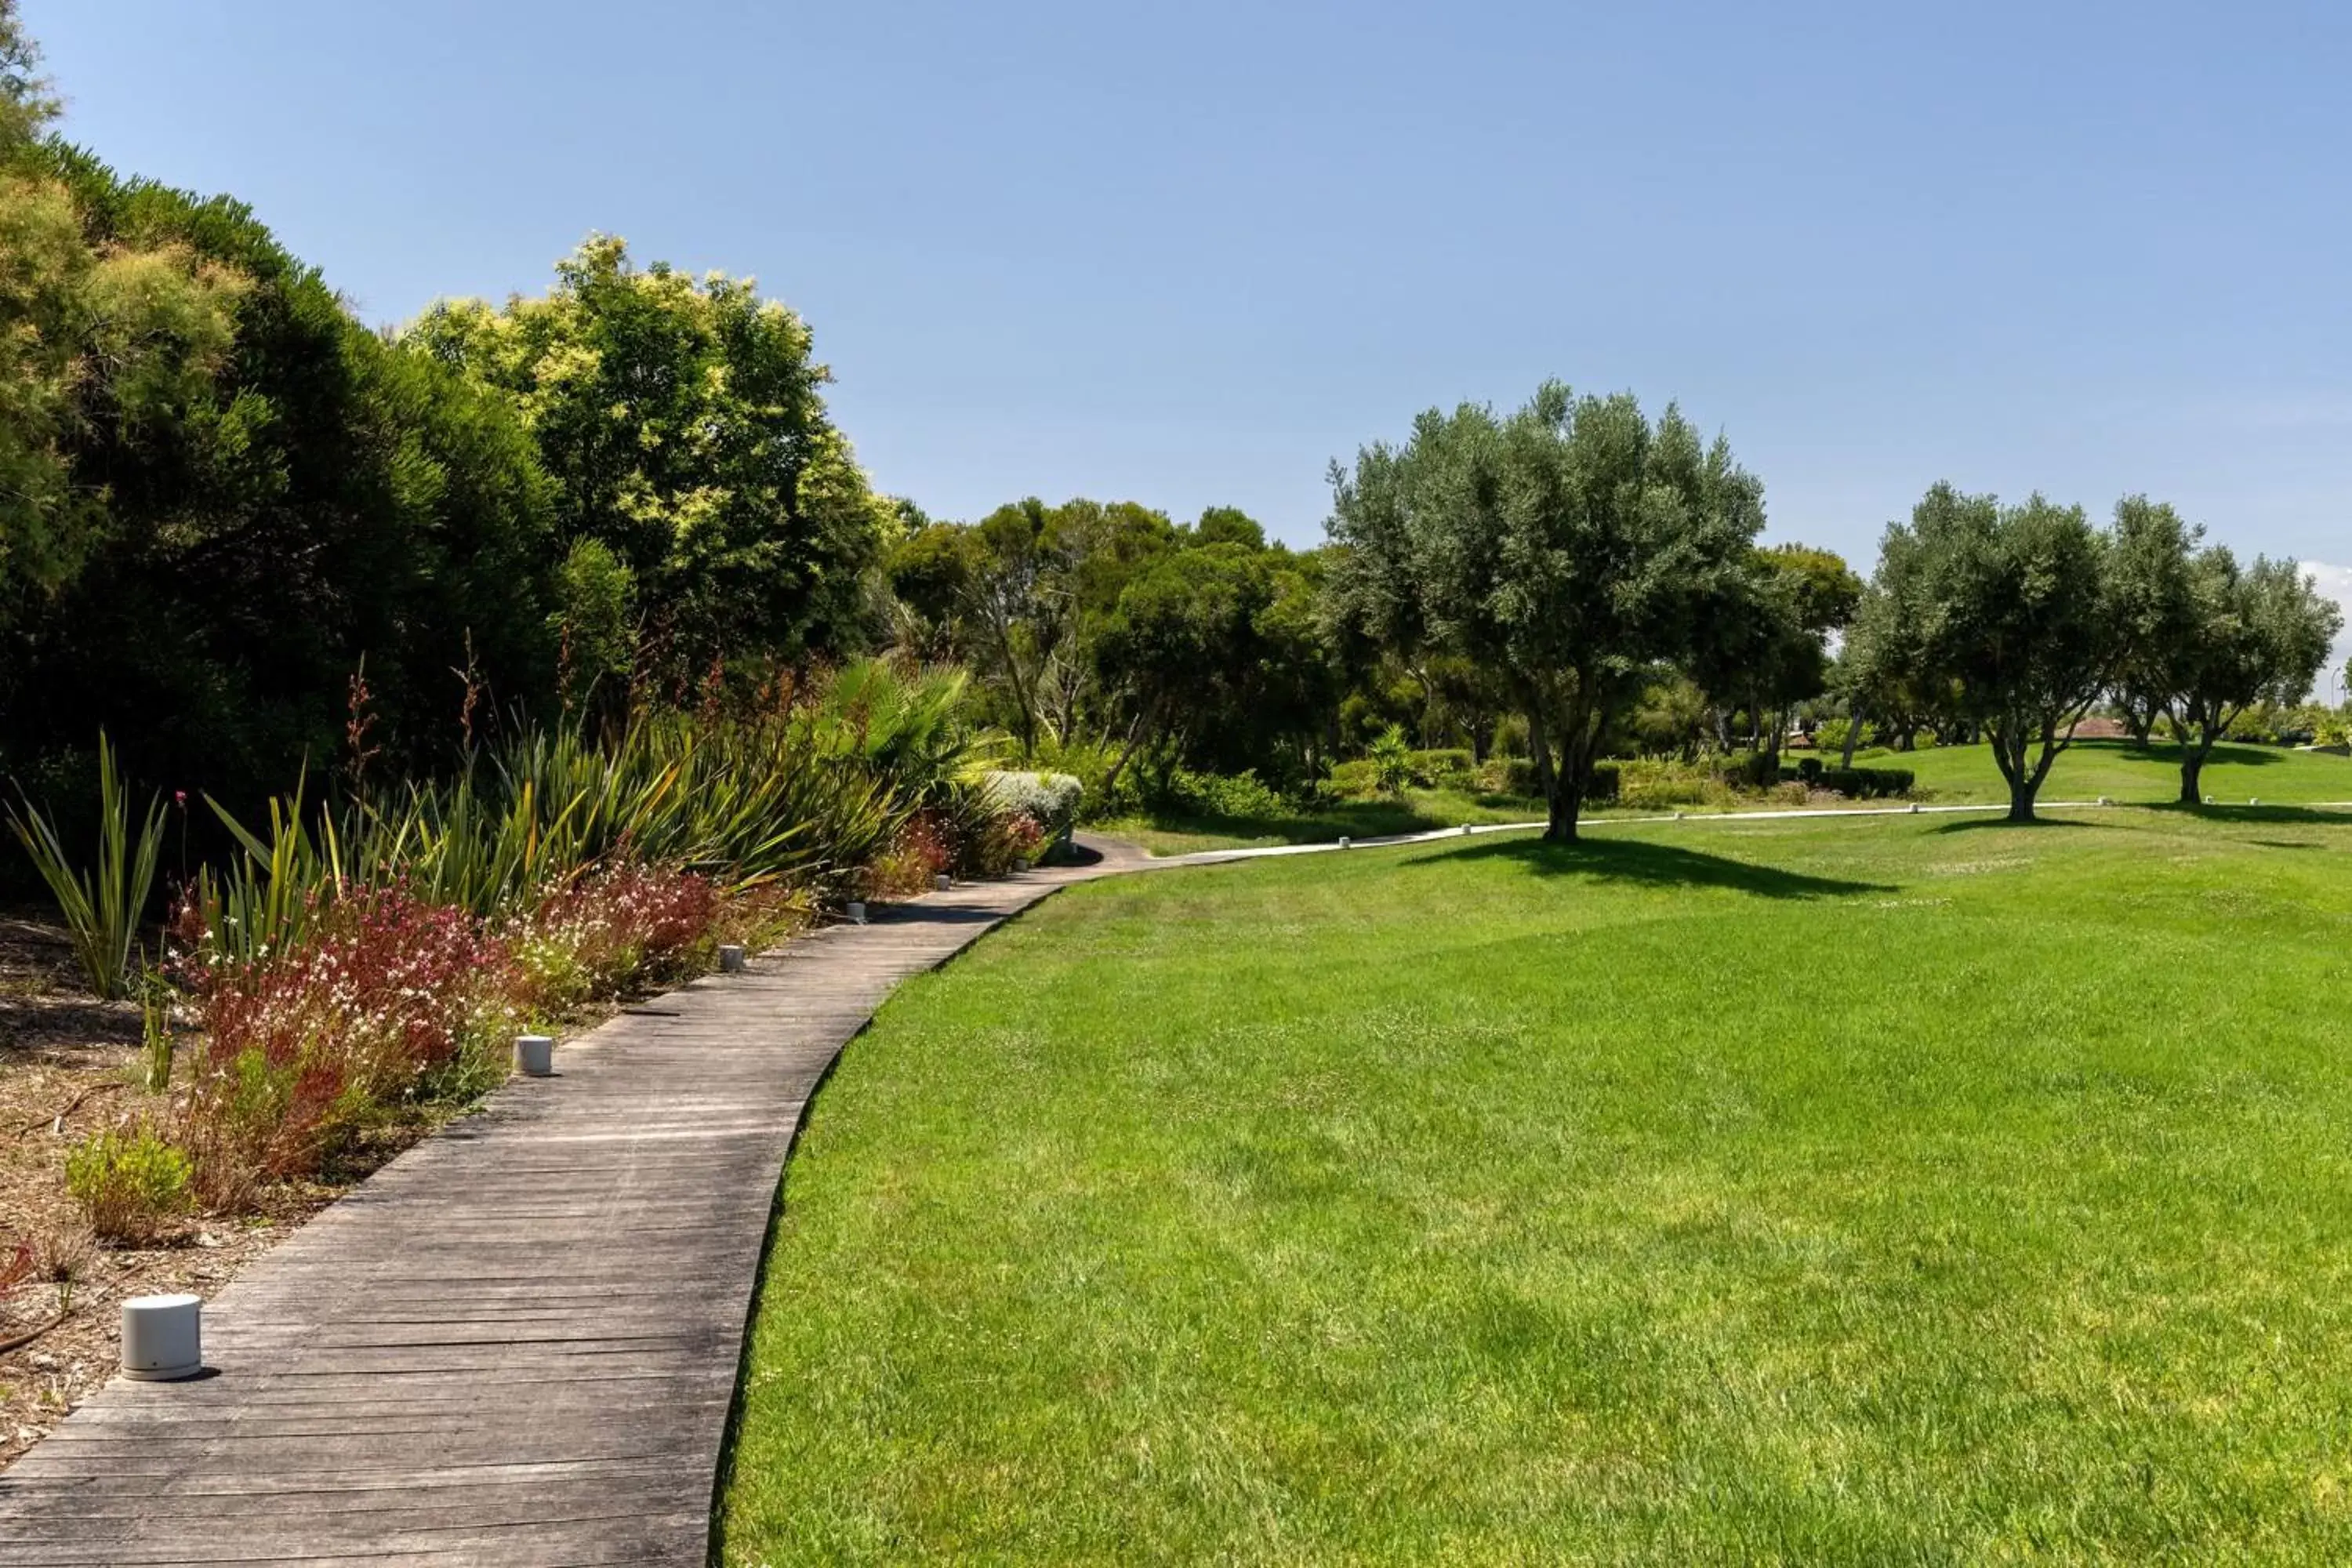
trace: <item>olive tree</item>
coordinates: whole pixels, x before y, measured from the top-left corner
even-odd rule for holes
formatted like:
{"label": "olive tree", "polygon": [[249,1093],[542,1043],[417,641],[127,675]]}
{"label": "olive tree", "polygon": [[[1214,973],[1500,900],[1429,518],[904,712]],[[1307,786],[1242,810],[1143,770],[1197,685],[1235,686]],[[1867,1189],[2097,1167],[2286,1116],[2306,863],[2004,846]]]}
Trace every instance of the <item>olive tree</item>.
{"label": "olive tree", "polygon": [[2258,559],[2247,568],[2224,546],[2200,547],[2205,531],[2182,521],[2172,508],[2136,495],[2117,503],[2107,592],[2116,636],[2116,693],[2143,742],[2156,715],[2169,716],[2181,743],[2179,801],[2193,805],[2201,801],[2200,774],[2212,750],[2240,714],[2262,703],[2290,705],[2301,700],[2327,661],[2332,640],[2342,625],[2341,612],[2293,562]]}
{"label": "olive tree", "polygon": [[1983,729],[2010,792],[2010,821],[2032,823],[2038,792],[2079,721],[2112,679],[2118,639],[2107,593],[2107,537],[2091,526],[2081,508],[2058,506],[2035,494],[2021,505],[2003,507],[1991,495],[1971,496],[1938,482],[1915,509],[1911,524],[1891,527],[1872,597],[1885,602],[1864,610],[1863,627],[1899,626],[1917,679],[1949,704],[1955,718]]}
{"label": "olive tree", "polygon": [[2172,507],[2133,495],[2117,503],[2111,536],[2109,600],[2118,641],[2112,694],[2136,741],[2145,747],[2151,739],[2155,721],[2168,711],[2177,692],[2184,646],[2199,636],[2199,613],[2192,586],[2193,566],[2204,531],[2185,521]]}
{"label": "olive tree", "polygon": [[2169,708],[2181,744],[2180,802],[2200,803],[2201,770],[2214,747],[2239,716],[2260,703],[2293,704],[2301,700],[2326,663],[2333,640],[2344,623],[2341,611],[2294,562],[2258,557],[2251,566],[2242,566],[2226,546],[2213,546],[2199,552],[2187,566],[2187,590],[2190,611],[2187,627],[2164,664]]}
{"label": "olive tree", "polygon": [[1519,411],[1504,417],[1483,405],[1424,412],[1402,448],[1378,443],[1360,450],[1353,470],[1333,464],[1334,509],[1327,527],[1339,550],[1330,585],[1333,613],[1395,652],[1457,654],[1493,672],[1527,724],[1535,778],[1548,804],[1549,838],[1574,841],[1579,808],[1605,733],[1660,665],[1689,662],[1706,607],[1733,591],[1764,518],[1760,482],[1737,465],[1721,437],[1711,444],[1672,405],[1653,424],[1631,395],[1574,397],[1564,384],[1549,382]]}

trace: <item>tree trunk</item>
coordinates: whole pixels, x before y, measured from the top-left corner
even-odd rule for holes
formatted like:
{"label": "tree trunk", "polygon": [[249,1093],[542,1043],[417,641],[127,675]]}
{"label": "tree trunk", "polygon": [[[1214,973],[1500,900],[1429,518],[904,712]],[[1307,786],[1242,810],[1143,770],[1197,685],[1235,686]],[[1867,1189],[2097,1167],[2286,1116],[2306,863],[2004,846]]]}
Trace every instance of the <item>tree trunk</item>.
{"label": "tree trunk", "polygon": [[2179,804],[2197,806],[2202,804],[2201,773],[2209,747],[2193,743],[2184,743],[2181,763]]}
{"label": "tree trunk", "polygon": [[1577,814],[1582,782],[1573,777],[1571,741],[1564,741],[1557,766],[1549,731],[1539,700],[1528,700],[1526,710],[1531,759],[1538,786],[1547,804],[1547,841],[1568,844],[1576,842]]}
{"label": "tree trunk", "polygon": [[1860,731],[1863,726],[1863,718],[1859,709],[1850,711],[1841,764],[1843,769],[1850,771],[1853,767]]}
{"label": "tree trunk", "polygon": [[1555,774],[1553,790],[1549,802],[1549,818],[1546,837],[1549,841],[1565,844],[1576,844],[1580,791],[1576,784]]}
{"label": "tree trunk", "polygon": [[1995,762],[2010,791],[2010,807],[2006,820],[2013,824],[2029,824],[2034,822],[2034,799],[2039,780],[2030,777],[2023,764],[2024,746],[2023,737],[2013,731],[1995,728],[1990,733],[1990,746]]}
{"label": "tree trunk", "polygon": [[1126,745],[1104,777],[1100,787],[1106,798],[1110,795],[1119,776],[1139,748],[1148,732],[1146,726],[1146,714],[1139,711],[1133,721]]}

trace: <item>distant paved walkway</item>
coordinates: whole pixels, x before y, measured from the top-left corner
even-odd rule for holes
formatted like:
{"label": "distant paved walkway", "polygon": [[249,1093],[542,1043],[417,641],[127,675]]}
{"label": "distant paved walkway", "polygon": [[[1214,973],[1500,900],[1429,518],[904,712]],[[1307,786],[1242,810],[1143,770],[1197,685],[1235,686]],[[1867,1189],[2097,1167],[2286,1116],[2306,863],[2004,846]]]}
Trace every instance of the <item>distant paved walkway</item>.
{"label": "distant paved walkway", "polygon": [[824,928],[752,962],[748,974],[709,977],[655,999],[558,1050],[556,1078],[510,1082],[470,1117],[409,1150],[257,1262],[205,1307],[205,1379],[167,1385],[114,1380],[0,1477],[0,1564],[142,1564],[364,1561],[374,1565],[705,1563],[712,1489],[757,1272],[785,1157],[808,1099],[840,1050],[903,977],[932,967],[1057,888],[1135,863],[1117,851],[1102,863],[977,884],[878,910],[876,924]]}

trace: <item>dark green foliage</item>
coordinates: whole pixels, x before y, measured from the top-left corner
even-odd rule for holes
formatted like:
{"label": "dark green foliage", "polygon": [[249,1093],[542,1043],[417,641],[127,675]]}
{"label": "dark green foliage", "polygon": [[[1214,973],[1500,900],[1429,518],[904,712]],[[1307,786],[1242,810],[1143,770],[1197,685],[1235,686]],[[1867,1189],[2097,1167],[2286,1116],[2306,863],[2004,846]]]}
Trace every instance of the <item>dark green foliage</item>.
{"label": "dark green foliage", "polygon": [[1413,782],[1424,787],[1465,787],[1474,782],[1475,764],[1470,751],[1465,748],[1417,749],[1409,754]]}
{"label": "dark green foliage", "polygon": [[78,150],[40,143],[21,152],[18,165],[67,186],[98,241],[177,246],[244,276],[233,349],[205,390],[168,421],[91,424],[69,448],[77,483],[105,489],[107,526],[78,576],[17,624],[0,671],[0,742],[19,768],[43,755],[81,751],[101,724],[113,730],[134,777],[250,800],[293,773],[307,755],[321,764],[335,754],[353,675],[364,656],[378,747],[398,760],[446,754],[454,744],[470,632],[475,667],[499,701],[529,700],[550,688],[555,652],[546,623],[547,493],[526,434],[504,400],[469,387],[434,362],[394,348],[355,322],[316,272],[293,260],[241,205],[122,178]]}
{"label": "dark green foliage", "polygon": [[1915,775],[1910,770],[1864,768],[1826,768],[1819,771],[1816,777],[1821,787],[1852,798],[1883,798],[1906,796],[1915,786]]}

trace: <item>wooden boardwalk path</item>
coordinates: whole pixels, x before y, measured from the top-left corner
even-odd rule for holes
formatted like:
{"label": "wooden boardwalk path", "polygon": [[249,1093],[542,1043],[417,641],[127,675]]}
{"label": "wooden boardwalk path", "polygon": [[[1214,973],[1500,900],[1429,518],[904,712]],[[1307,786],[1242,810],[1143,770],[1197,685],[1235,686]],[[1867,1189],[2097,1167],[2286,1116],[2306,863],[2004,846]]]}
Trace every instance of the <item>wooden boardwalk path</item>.
{"label": "wooden boardwalk path", "polygon": [[169,1385],[113,1381],[0,1477],[0,1564],[121,1564],[364,1562],[374,1565],[705,1563],[715,1473],[781,1168],[808,1099],[840,1050],[902,978],[939,964],[1000,921],[1064,885],[1121,868],[1113,862],[973,885],[879,910],[872,926],[826,928],[752,962],[747,974],[708,977],[632,1010],[557,1052],[558,1077],[509,1083],[473,1116],[405,1152],[257,1262],[205,1307],[205,1378]]}

